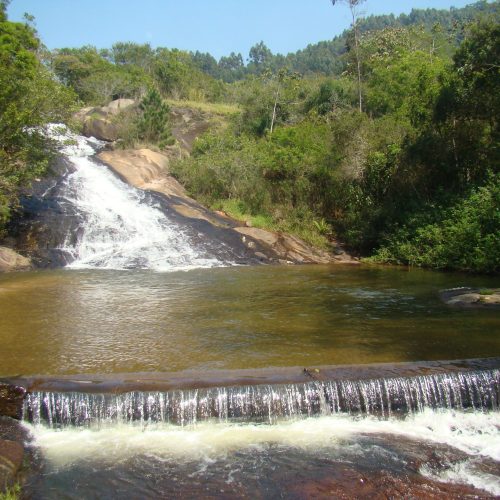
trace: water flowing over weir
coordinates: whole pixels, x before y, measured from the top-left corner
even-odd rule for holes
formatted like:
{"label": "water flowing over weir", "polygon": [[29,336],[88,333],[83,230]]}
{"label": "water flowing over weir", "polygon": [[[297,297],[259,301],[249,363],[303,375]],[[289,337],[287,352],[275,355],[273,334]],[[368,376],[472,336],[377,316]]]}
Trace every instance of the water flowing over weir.
{"label": "water flowing over weir", "polygon": [[500,398],[500,370],[486,370],[474,372],[387,378],[355,381],[316,381],[307,383],[217,388],[163,392],[131,392],[119,395],[45,392],[28,393],[24,407],[24,419],[37,425],[43,424],[52,427],[84,426],[97,427],[104,425],[136,422],[141,424],[164,423],[191,425],[205,421],[266,422],[271,423],[284,419],[341,414],[370,415],[385,418],[439,409],[498,411]]}

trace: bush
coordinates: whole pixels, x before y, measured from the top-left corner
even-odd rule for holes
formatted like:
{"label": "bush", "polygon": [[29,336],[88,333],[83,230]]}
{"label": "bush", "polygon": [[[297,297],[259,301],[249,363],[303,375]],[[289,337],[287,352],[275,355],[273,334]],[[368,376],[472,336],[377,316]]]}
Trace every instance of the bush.
{"label": "bush", "polygon": [[373,260],[381,262],[388,262],[445,269],[491,273],[498,273],[500,269],[500,236],[498,230],[500,226],[500,175],[490,177],[490,181],[485,186],[474,189],[469,196],[459,200],[450,207],[438,207],[415,216],[388,238],[387,242],[378,250]]}

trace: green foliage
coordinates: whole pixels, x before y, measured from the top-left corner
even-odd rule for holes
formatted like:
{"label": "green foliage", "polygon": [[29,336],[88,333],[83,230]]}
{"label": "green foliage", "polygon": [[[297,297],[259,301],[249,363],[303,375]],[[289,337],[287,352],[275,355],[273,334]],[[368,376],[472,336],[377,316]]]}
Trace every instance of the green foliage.
{"label": "green foliage", "polygon": [[17,482],[13,487],[7,488],[4,492],[0,492],[0,500],[17,500],[22,497],[21,496],[21,487]]}
{"label": "green foliage", "polygon": [[430,54],[420,48],[421,44],[414,40],[415,31],[409,31],[405,29],[387,29],[364,38],[362,46],[364,53],[364,73],[367,79],[365,87],[365,102],[366,110],[376,116],[380,116],[390,113],[397,113],[402,118],[421,121],[427,115],[432,114],[432,104],[440,90],[439,78],[445,69],[445,61]]}
{"label": "green foliage", "polygon": [[[499,88],[498,80],[498,24],[482,21],[466,29],[464,41],[453,59],[449,56],[449,42],[438,25],[429,32],[401,27],[364,35],[361,45],[366,103],[366,113],[356,112],[356,72],[337,79],[308,79],[286,81],[277,77],[280,72],[262,71],[261,76],[231,85],[231,99],[241,107],[242,113],[224,133],[213,133],[198,141],[192,158],[175,164],[174,172],[194,196],[245,220],[260,216],[267,227],[292,232],[320,245],[333,232],[353,249],[378,261],[489,273],[498,272],[499,249],[498,145]],[[276,128],[270,133],[274,105]]]}
{"label": "green foliage", "polygon": [[169,119],[169,114],[170,110],[167,104],[162,101],[160,95],[156,89],[150,89],[139,105],[142,112],[137,125],[139,138],[150,143],[157,144],[163,148],[174,143],[174,139],[171,134]]}
{"label": "green foliage", "polygon": [[0,19],[0,64],[2,68],[0,75],[0,233],[9,218],[11,209],[16,204],[19,189],[34,178],[43,174],[47,167],[52,149],[50,142],[43,134],[41,127],[50,121],[61,121],[67,119],[74,108],[75,100],[73,93],[55,81],[54,77],[39,61],[37,57],[39,42],[32,28],[25,24],[8,22],[2,7]]}
{"label": "green foliage", "polygon": [[163,48],[157,50],[154,61],[154,77],[160,91],[164,97],[171,97],[177,99],[183,99],[205,101],[216,101],[222,96],[224,89],[222,82],[218,82],[197,68],[192,58],[192,55],[186,52],[175,49],[171,50]]}
{"label": "green foliage", "polygon": [[[99,52],[95,47],[88,46],[77,49],[62,49],[55,51],[52,55],[52,67],[55,73],[64,84],[75,90],[81,100],[87,104],[104,105],[117,98],[138,98],[152,82],[151,78],[142,67],[131,63],[126,65],[127,57],[133,61],[135,59],[124,50],[119,51],[117,47],[125,44],[115,44],[111,58],[117,58],[119,63],[114,64],[105,58],[106,53]],[[146,60],[140,63],[146,65],[150,62]]]}
{"label": "green foliage", "polygon": [[348,80],[327,80],[322,83],[317,90],[312,93],[305,102],[303,110],[307,113],[313,113],[324,116],[348,108],[354,102],[354,98],[351,85]]}
{"label": "green foliage", "polygon": [[467,197],[460,199],[450,206],[440,206],[415,215],[392,234],[375,255],[374,260],[444,269],[496,273],[500,271],[500,235],[498,231],[500,224],[500,176],[496,175],[484,186],[473,190]]}
{"label": "green foliage", "polygon": [[[354,18],[355,30],[287,56],[272,53],[263,42],[252,47],[246,67],[242,55],[233,53],[216,61],[210,54],[158,48],[126,42],[98,52],[95,48],[63,49],[52,53],[51,64],[59,80],[87,103],[105,103],[115,97],[142,98],[140,109],[120,118],[125,145],[145,141],[164,147],[172,142],[166,100],[190,100],[189,105],[217,114],[220,127],[197,140],[191,157],[173,163],[172,171],[193,196],[257,227],[292,232],[320,246],[335,234],[353,250],[381,261],[469,271],[498,272],[499,149],[500,81],[498,62],[500,54],[499,3],[482,1],[463,9],[439,10],[413,10],[409,15]],[[0,61],[6,72],[0,74],[0,132],[9,146],[0,155],[0,220],[5,220],[18,186],[42,172],[47,160],[45,139],[32,130],[70,107],[71,96],[37,62],[38,41],[29,27],[7,23],[0,9],[0,23],[7,24],[0,34]]]}

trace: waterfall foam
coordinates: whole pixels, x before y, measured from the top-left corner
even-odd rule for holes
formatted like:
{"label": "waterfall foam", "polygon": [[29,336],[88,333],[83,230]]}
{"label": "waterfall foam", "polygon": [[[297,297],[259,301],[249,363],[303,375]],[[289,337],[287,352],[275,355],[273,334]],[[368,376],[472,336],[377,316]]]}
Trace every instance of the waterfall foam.
{"label": "waterfall foam", "polygon": [[75,207],[82,221],[76,235],[68,235],[62,249],[68,255],[70,262],[67,267],[78,269],[87,268],[120,269],[138,268],[165,271],[222,266],[223,262],[205,250],[201,244],[195,247],[186,232],[163,212],[153,198],[146,193],[128,185],[92,157],[103,144],[94,138],[87,139],[68,132],[63,126],[53,125],[49,129],[49,133],[61,146],[61,152],[66,155],[75,170],[66,177],[61,195],[66,201]]}
{"label": "waterfall foam", "polygon": [[184,470],[195,470],[205,480],[207,469],[215,468],[219,474],[229,473],[226,482],[231,483],[233,473],[240,473],[252,463],[273,464],[283,452],[303,461],[310,467],[308,460],[330,463],[366,464],[373,472],[381,469],[380,461],[391,463],[402,474],[413,468],[420,477],[439,482],[473,486],[494,495],[500,492],[497,464],[500,460],[500,414],[499,409],[500,369],[373,379],[220,388],[158,392],[137,392],[121,394],[100,394],[36,392],[27,395],[24,410],[25,423],[53,470],[84,470],[90,464],[93,471],[97,462],[108,473],[120,475],[124,464],[146,462],[148,470],[158,464],[182,476]]}

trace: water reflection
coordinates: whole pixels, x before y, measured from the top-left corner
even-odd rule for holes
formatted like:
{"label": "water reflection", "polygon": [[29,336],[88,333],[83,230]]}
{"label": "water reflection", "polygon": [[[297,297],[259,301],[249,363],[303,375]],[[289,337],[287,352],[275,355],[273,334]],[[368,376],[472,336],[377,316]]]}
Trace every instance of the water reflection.
{"label": "water reflection", "polygon": [[440,303],[436,293],[441,289],[456,286],[495,286],[490,278],[395,269],[308,266],[210,269],[175,273],[157,273],[149,271],[52,271],[0,276],[0,342],[2,346],[0,375],[20,374],[106,373],[140,371],[171,371],[191,369],[241,368],[322,364],[384,362],[500,356],[500,320],[497,312],[452,310]]}

